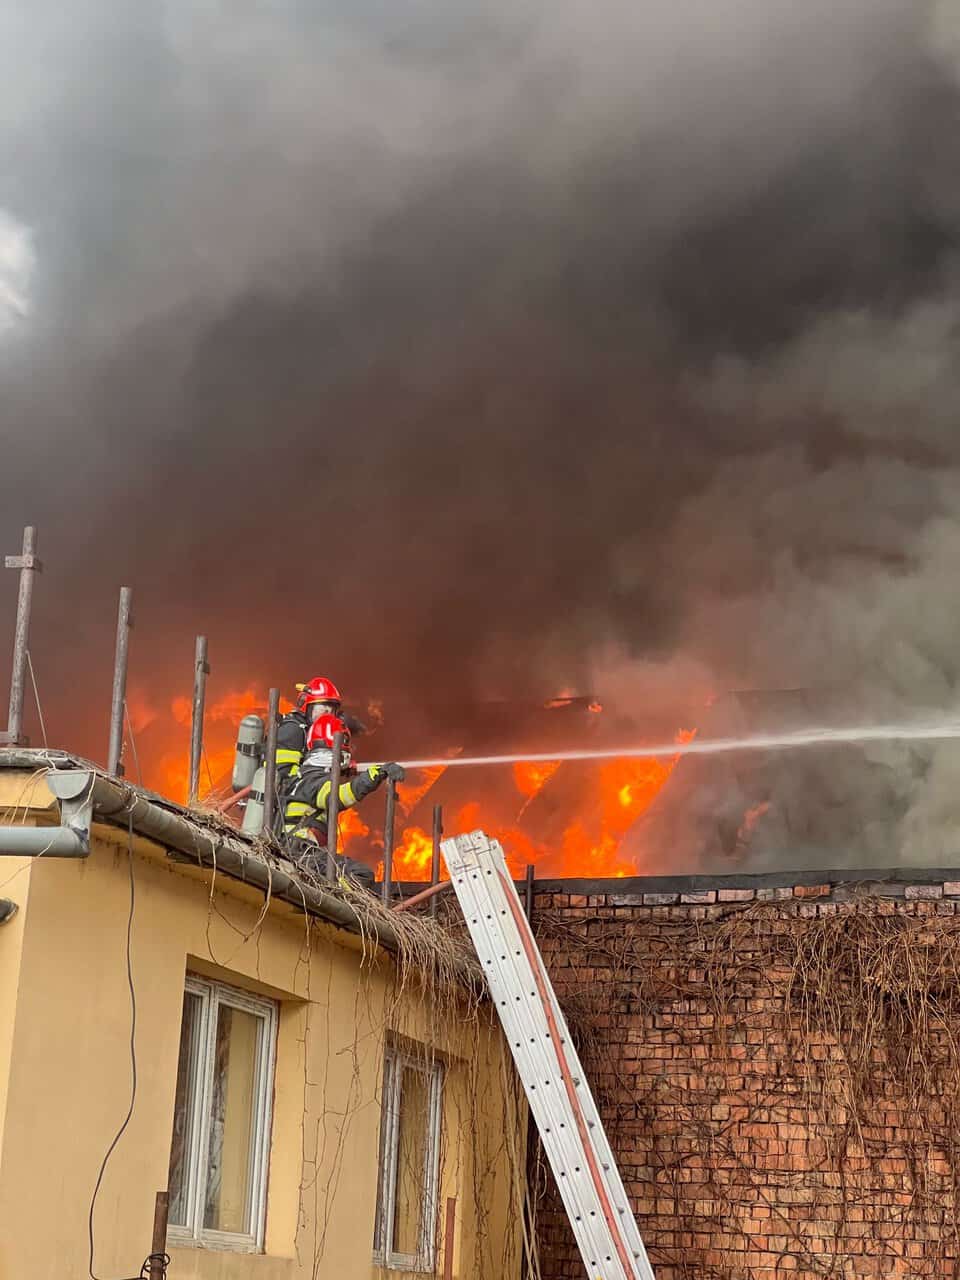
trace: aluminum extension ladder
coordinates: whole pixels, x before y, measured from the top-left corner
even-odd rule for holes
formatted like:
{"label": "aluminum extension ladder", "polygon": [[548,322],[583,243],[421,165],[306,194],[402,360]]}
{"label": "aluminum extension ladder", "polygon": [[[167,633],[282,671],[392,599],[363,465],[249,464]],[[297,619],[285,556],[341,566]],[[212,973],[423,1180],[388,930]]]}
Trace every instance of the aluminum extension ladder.
{"label": "aluminum extension ladder", "polygon": [[637,1227],[605,1132],[536,942],[510,875],[500,844],[478,831],[444,840],[441,847],[472,940],[480,960],[562,1200],[590,1280],[655,1280]]}

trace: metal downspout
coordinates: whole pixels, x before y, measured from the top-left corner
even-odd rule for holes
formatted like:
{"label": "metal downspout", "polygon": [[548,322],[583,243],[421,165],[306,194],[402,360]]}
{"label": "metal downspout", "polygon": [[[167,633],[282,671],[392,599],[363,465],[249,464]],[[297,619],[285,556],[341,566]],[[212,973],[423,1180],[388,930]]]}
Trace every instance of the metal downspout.
{"label": "metal downspout", "polygon": [[62,858],[85,858],[90,852],[89,836],[92,817],[92,775],[85,771],[50,772],[46,777],[49,788],[60,802],[61,825],[32,827],[20,825],[0,827],[0,856],[16,856]]}

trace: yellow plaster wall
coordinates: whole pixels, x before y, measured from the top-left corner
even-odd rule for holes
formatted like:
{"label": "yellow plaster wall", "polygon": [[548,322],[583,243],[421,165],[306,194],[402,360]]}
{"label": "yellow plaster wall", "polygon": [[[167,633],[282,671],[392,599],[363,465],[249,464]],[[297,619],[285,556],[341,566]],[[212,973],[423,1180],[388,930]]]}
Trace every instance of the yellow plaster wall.
{"label": "yellow plaster wall", "polygon": [[29,894],[31,859],[13,857],[0,859],[0,883],[5,886],[0,891],[0,897],[9,897],[18,904],[18,913],[0,928],[0,1174],[2,1174],[4,1146],[3,1139],[7,1105],[7,1089],[10,1071],[21,971],[21,964],[27,901]]}
{"label": "yellow plaster wall", "polygon": [[[137,1274],[150,1242],[154,1196],[167,1180],[184,974],[190,969],[281,999],[265,1253],[257,1255],[174,1248],[171,1280],[367,1280],[384,1274],[372,1262],[385,1023],[406,1036],[433,1036],[450,1064],[445,1089],[441,1209],[448,1195],[457,1198],[455,1273],[459,1280],[496,1280],[518,1274],[516,1186],[503,1151],[504,1126],[519,1123],[504,1101],[501,1037],[487,1017],[438,1029],[415,989],[394,1001],[391,962],[383,958],[361,970],[358,940],[325,926],[315,927],[311,947],[305,917],[278,903],[264,913],[263,895],[218,876],[211,892],[211,873],[175,864],[149,842],[136,839],[133,854],[135,901],[132,960],[136,995],[138,1092],[133,1117],[109,1164],[96,1207],[94,1271],[108,1280]],[[97,829],[92,855],[84,861],[36,860],[17,877],[22,911],[0,935],[0,1110],[0,1280],[83,1280],[87,1275],[87,1215],[100,1161],[127,1109],[130,1087],[130,1010],[125,945],[131,886],[126,832]],[[488,1216],[478,1238],[475,1201],[479,1192]]]}
{"label": "yellow plaster wall", "polygon": [[[17,902],[18,912],[8,923],[0,927],[0,1173],[2,1173],[4,1146],[3,1139],[7,1105],[7,1095],[21,974],[21,963],[32,858],[4,857],[0,859],[0,896]],[[0,823],[30,822],[54,817],[54,801],[40,773],[0,772]]]}

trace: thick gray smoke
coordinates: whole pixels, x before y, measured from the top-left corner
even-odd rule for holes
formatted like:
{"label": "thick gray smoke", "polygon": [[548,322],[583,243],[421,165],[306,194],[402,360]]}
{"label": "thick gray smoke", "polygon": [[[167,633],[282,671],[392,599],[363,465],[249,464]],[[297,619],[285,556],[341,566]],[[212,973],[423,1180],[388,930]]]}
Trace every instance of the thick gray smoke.
{"label": "thick gray smoke", "polygon": [[[116,586],[130,581],[138,594],[134,674],[159,702],[183,690],[195,632],[207,631],[219,679],[288,684],[314,667],[328,668],[358,693],[407,694],[428,714],[450,702],[591,686],[628,711],[630,693],[667,701],[730,688],[850,687],[870,715],[954,704],[958,674],[952,599],[960,555],[960,437],[957,433],[960,34],[948,7],[905,0],[724,0],[465,3],[157,2],[0,3],[0,376],[3,380],[0,536],[13,551],[23,522],[37,522],[50,569],[38,599],[35,654],[57,740],[103,754],[87,716],[106,703]],[[943,751],[933,764],[890,755],[891,786],[867,797],[901,841],[938,852],[953,816],[954,773]]]}

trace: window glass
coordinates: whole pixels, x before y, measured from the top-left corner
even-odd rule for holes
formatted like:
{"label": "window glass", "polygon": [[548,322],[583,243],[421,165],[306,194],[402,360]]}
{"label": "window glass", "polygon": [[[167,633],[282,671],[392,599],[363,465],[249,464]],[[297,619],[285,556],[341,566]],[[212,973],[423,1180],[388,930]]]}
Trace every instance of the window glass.
{"label": "window glass", "polygon": [[274,1044],[277,1009],[276,1003],[191,976],[187,982],[180,1039],[169,1178],[170,1198],[168,1220],[171,1241],[256,1249],[263,1244]]}
{"label": "window glass", "polygon": [[262,1020],[250,1013],[221,1002],[218,1009],[213,1059],[207,1181],[204,1214],[204,1227],[220,1231],[240,1233],[250,1231],[251,1170],[257,1089],[257,1068]]}
{"label": "window glass", "polygon": [[423,1272],[430,1272],[434,1265],[438,1167],[440,1144],[440,1094],[443,1069],[441,1064],[407,1051],[390,1048],[385,1057],[380,1136],[380,1166],[374,1242],[375,1258],[385,1265]]}
{"label": "window glass", "polygon": [[430,1077],[421,1069],[404,1064],[401,1074],[399,1117],[397,1140],[396,1185],[393,1249],[395,1253],[413,1256],[419,1253],[427,1174],[427,1157],[430,1134]]}
{"label": "window glass", "polygon": [[379,1177],[374,1236],[374,1248],[377,1253],[385,1252],[386,1215],[387,1207],[385,1195],[385,1182],[390,1175],[389,1167],[392,1156],[391,1152],[393,1135],[393,1098],[394,1076],[392,1060],[388,1057],[385,1063],[381,1115],[379,1149]]}
{"label": "window glass", "polygon": [[188,1193],[189,1189],[191,1154],[196,1148],[196,1116],[202,1046],[202,1026],[203,1002],[200,996],[188,991],[185,995],[180,1041],[169,1179],[169,1223],[186,1226],[189,1221]]}

